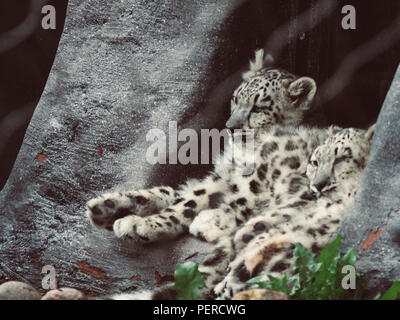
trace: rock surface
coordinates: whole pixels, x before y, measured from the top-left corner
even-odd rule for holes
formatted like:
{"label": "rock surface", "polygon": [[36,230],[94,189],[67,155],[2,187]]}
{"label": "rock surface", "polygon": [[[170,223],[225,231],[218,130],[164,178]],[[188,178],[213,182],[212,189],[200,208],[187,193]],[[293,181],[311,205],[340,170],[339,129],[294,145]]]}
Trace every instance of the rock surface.
{"label": "rock surface", "polygon": [[390,287],[392,282],[400,280],[400,245],[399,241],[400,211],[400,91],[400,66],[388,94],[383,108],[378,120],[368,164],[365,173],[362,185],[353,204],[349,209],[338,232],[343,238],[344,249],[355,248],[357,255],[357,270],[365,275],[369,281],[367,289],[367,295],[372,298],[377,291],[384,292]]}
{"label": "rock surface", "polygon": [[40,300],[41,296],[39,292],[34,288],[30,285],[22,282],[16,281],[11,281],[3,283],[0,287],[0,300]]}

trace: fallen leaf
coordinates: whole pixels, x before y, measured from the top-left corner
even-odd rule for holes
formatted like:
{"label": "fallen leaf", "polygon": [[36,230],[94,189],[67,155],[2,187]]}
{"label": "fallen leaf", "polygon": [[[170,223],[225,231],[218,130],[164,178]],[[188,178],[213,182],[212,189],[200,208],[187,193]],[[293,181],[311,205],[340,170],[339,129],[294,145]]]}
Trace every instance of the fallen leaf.
{"label": "fallen leaf", "polygon": [[161,283],[161,276],[158,271],[155,271],[155,280],[157,285],[160,285]]}
{"label": "fallen leaf", "polygon": [[101,147],[99,147],[98,152],[100,157],[103,157],[103,148]]}
{"label": "fallen leaf", "polygon": [[107,273],[99,268],[91,266],[86,261],[82,260],[84,261],[78,261],[77,264],[81,272],[82,272],[89,275],[99,279],[103,279],[107,277]]}
{"label": "fallen leaf", "polygon": [[361,248],[365,250],[371,247],[373,243],[379,239],[381,234],[383,231],[380,227],[376,232],[372,231],[370,233],[364,242]]}
{"label": "fallen leaf", "polygon": [[142,280],[141,276],[139,275],[135,275],[130,278],[132,280]]}
{"label": "fallen leaf", "polygon": [[43,152],[39,154],[38,154],[36,158],[36,160],[40,163],[42,163],[46,161],[47,159],[47,158],[44,152]]}
{"label": "fallen leaf", "polygon": [[158,271],[155,271],[155,281],[157,285],[160,285],[167,282],[171,282],[174,281],[174,276],[172,275],[166,275],[162,276]]}

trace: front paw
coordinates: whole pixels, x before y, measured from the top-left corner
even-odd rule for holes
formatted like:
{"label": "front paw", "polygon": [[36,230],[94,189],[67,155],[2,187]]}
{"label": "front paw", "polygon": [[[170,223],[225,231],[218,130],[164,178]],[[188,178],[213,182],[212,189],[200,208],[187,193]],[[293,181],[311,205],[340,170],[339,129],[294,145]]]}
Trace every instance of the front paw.
{"label": "front paw", "polygon": [[208,242],[215,242],[222,237],[227,235],[232,228],[234,227],[232,219],[220,209],[209,209],[201,211],[198,215],[193,221],[191,225],[189,230],[191,234],[199,238]]}
{"label": "front paw", "polygon": [[109,193],[101,196],[97,198],[90,200],[87,204],[87,209],[86,213],[89,219],[94,226],[112,231],[114,222],[118,219],[134,214],[132,203],[129,197],[124,196],[118,193]]}
{"label": "front paw", "polygon": [[114,222],[113,229],[115,234],[117,238],[124,239],[134,240],[136,242],[143,243],[147,243],[151,240],[148,236],[149,230],[147,230],[145,222],[145,218],[140,217],[131,215],[117,220]]}

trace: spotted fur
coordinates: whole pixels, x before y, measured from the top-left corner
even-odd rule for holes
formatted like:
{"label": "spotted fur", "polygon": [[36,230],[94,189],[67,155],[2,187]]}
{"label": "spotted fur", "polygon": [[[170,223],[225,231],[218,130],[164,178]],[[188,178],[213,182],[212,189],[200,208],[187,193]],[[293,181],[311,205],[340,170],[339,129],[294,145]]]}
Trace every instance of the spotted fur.
{"label": "spotted fur", "polygon": [[211,173],[202,180],[191,180],[176,190],[165,186],[144,190],[105,194],[87,203],[87,214],[93,225],[113,231],[118,238],[129,239],[142,243],[149,243],[173,238],[188,232],[203,240],[216,243],[215,249],[199,268],[206,280],[207,288],[204,292],[204,297],[212,297],[224,293],[228,299],[247,286],[243,283],[250,278],[263,272],[279,274],[291,265],[294,243],[300,241],[306,246],[317,250],[325,244],[338,225],[345,209],[355,193],[368,156],[370,139],[373,129],[366,133],[361,130],[335,128],[323,129],[306,127],[301,125],[305,112],[310,106],[316,92],[316,84],[311,78],[295,76],[285,71],[263,67],[263,52],[259,51],[243,78],[243,82],[234,93],[231,103],[231,115],[226,125],[230,129],[241,128],[240,136],[251,129],[255,131],[254,168],[248,174],[243,174],[249,155],[245,147],[235,154],[234,161],[227,163],[221,158]]}
{"label": "spotted fur", "polygon": [[[223,262],[219,260],[217,264],[203,263],[199,268],[206,276],[207,285],[215,296],[222,294],[231,299],[238,292],[247,289],[245,282],[251,278],[260,274],[278,276],[282,276],[283,271],[288,271],[293,264],[293,252],[296,241],[317,252],[327,244],[341,221],[342,217],[357,191],[369,153],[371,140],[375,126],[372,126],[368,131],[353,129],[330,128],[327,132],[327,139],[306,158],[307,151],[301,161],[300,167],[292,171],[285,173],[278,178],[282,184],[275,184],[275,205],[260,208],[255,216],[250,219],[242,226],[235,229],[226,237],[220,240],[215,250],[206,260],[213,261],[215,256],[230,256]],[[281,190],[286,186],[286,190],[283,196],[276,190]],[[281,200],[276,203],[277,198]]]}

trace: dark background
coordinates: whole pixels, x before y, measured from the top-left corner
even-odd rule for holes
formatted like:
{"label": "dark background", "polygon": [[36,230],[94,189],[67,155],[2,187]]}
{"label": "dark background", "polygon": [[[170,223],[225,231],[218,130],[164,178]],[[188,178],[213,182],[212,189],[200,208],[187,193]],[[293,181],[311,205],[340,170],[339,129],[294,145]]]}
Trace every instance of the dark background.
{"label": "dark background", "polygon": [[[2,135],[0,139],[0,189],[4,186],[19,150],[28,124],[41,95],[54,60],[58,44],[63,28],[66,13],[67,1],[63,0],[55,0],[47,2],[56,8],[57,30],[45,30],[41,28],[41,13],[38,22],[37,27],[27,39],[15,47],[5,52],[0,52],[0,131]],[[6,41],[2,36],[8,31],[19,25],[26,17],[30,9],[30,0],[1,0],[0,5],[0,41]]]}
{"label": "dark background", "polygon": [[[39,21],[37,27],[26,40],[6,52],[0,52],[0,190],[7,179],[20,147],[31,116],[40,98],[53,62],[63,27],[68,1],[62,0],[47,1],[56,7],[57,15],[57,30],[43,30]],[[296,74],[312,76],[320,85],[336,71],[345,56],[383,30],[394,21],[400,10],[399,0],[371,1],[360,0],[358,1],[339,1],[340,5],[333,15],[311,32],[318,34],[321,49],[317,52],[310,51],[310,38],[315,40],[315,36],[297,40],[292,46],[296,47],[297,56],[294,63],[287,58],[291,49],[287,48],[276,63]],[[400,44],[396,43],[389,49],[366,64],[353,75],[350,85],[339,95],[321,107],[329,122],[345,126],[365,127],[376,119],[400,59]],[[236,50],[232,50],[229,65],[230,70],[220,70],[222,75],[227,75],[236,71],[246,61],[253,50],[264,46],[272,31],[283,22],[287,20],[287,0],[253,0],[246,3],[232,14],[231,21],[234,28],[229,29],[235,39]],[[30,9],[30,0],[1,0],[0,5],[0,41],[6,41],[2,35],[23,21]],[[357,12],[357,30],[342,30],[341,25],[342,16],[340,10],[346,4],[355,5]],[[307,9],[310,1],[291,1],[297,5],[299,11]],[[216,56],[214,68],[218,70],[219,62]]]}

